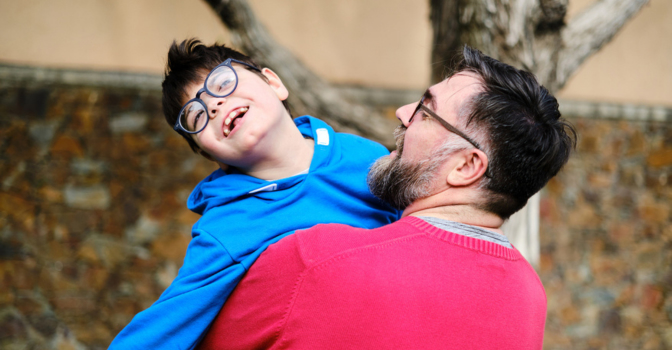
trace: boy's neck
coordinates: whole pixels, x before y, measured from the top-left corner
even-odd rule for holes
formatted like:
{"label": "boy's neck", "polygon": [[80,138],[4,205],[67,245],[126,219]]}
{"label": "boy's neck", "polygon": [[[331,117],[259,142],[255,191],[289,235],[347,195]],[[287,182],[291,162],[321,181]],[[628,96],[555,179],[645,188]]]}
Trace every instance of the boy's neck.
{"label": "boy's neck", "polygon": [[293,176],[309,169],[312,160],[314,149],[314,140],[305,138],[292,122],[291,128],[277,134],[283,136],[278,140],[266,140],[272,143],[272,147],[264,147],[269,151],[254,161],[252,166],[246,169],[239,167],[240,171],[248,175],[261,179],[271,181]]}

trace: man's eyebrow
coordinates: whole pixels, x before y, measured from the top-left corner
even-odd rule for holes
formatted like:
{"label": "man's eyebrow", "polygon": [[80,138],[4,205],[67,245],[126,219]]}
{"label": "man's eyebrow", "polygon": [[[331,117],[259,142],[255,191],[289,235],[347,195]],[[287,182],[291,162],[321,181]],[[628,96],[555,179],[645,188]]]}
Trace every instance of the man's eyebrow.
{"label": "man's eyebrow", "polygon": [[433,94],[431,93],[430,89],[427,89],[423,95],[423,96],[425,100],[429,100],[431,109],[434,110],[436,110],[436,101]]}

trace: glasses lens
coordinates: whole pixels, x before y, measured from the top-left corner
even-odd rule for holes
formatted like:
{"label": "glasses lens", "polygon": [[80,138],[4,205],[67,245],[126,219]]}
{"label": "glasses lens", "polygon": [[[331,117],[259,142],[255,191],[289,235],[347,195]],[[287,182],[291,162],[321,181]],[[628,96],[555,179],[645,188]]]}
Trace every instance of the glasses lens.
{"label": "glasses lens", "polygon": [[236,86],[237,79],[234,71],[230,67],[226,66],[220,66],[211,72],[206,83],[207,88],[209,93],[215,97],[224,97],[232,93]]}
{"label": "glasses lens", "polygon": [[186,105],[182,110],[180,117],[180,124],[182,128],[189,132],[200,132],[205,126],[207,122],[208,118],[206,107],[198,101],[192,101]]}

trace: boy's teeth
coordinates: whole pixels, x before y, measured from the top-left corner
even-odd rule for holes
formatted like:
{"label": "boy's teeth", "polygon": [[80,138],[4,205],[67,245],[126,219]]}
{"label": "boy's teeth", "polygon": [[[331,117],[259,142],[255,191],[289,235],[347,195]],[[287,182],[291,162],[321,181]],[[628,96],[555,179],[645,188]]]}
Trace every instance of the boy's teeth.
{"label": "boy's teeth", "polygon": [[[243,107],[238,109],[231,112],[225,120],[224,124],[228,127],[230,126],[234,118],[235,118],[241,114],[247,112],[249,108],[250,107]],[[230,130],[227,128],[223,130],[226,136],[230,135]]]}

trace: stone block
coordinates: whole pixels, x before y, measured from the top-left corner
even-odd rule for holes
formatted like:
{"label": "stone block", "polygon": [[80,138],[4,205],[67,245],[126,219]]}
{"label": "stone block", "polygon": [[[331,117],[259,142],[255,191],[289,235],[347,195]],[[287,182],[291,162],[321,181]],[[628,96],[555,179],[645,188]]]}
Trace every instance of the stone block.
{"label": "stone block", "polygon": [[34,203],[25,199],[18,195],[12,193],[4,192],[0,192],[0,211],[3,213],[8,214],[18,219],[23,218],[27,216],[32,216],[34,213],[35,207]]}
{"label": "stone block", "polygon": [[136,245],[142,245],[150,242],[155,239],[160,232],[160,223],[150,217],[149,215],[143,214],[135,224],[135,225],[131,227],[126,230],[125,235],[127,242]]}
{"label": "stone block", "polygon": [[650,223],[663,223],[667,222],[670,215],[670,203],[660,202],[654,202],[650,203],[643,203],[638,206],[638,213],[641,219],[646,221]]}
{"label": "stone block", "polygon": [[2,330],[2,333],[0,333],[0,341],[4,341],[10,339],[15,342],[18,339],[28,339],[28,326],[25,322],[23,318],[14,310],[10,308],[4,308],[0,310],[0,330]]}
{"label": "stone block", "polygon": [[583,135],[578,142],[577,149],[583,152],[590,153],[597,153],[600,149],[600,140],[599,136],[595,135]]}
{"label": "stone block", "polygon": [[78,341],[93,348],[104,348],[109,345],[109,344],[116,334],[112,333],[108,327],[100,320],[90,320],[89,322],[85,322],[68,325],[72,332],[76,337]]}
{"label": "stone block", "polygon": [[173,233],[171,234],[166,234],[158,236],[152,243],[151,250],[152,255],[161,259],[166,259],[174,262],[180,265],[184,259],[187,247],[191,239],[190,233]]}
{"label": "stone block", "polygon": [[601,311],[600,316],[599,324],[600,330],[600,334],[613,334],[621,332],[621,319],[620,314],[618,309],[612,309],[605,310]]}
{"label": "stone block", "polygon": [[49,311],[40,314],[27,317],[30,325],[42,335],[46,337],[51,337],[55,335],[59,325],[59,321],[53,312]]}
{"label": "stone block", "polygon": [[65,156],[70,157],[74,156],[78,157],[82,157],[84,154],[84,150],[78,140],[70,136],[64,135],[59,135],[56,139],[50,149],[50,152],[53,154]]}
{"label": "stone block", "polygon": [[128,259],[130,255],[131,248],[111,237],[105,235],[95,234],[91,234],[81,245],[77,253],[77,257],[81,260],[93,266],[103,266],[108,269],[114,269]]}
{"label": "stone block", "polygon": [[646,140],[645,136],[641,130],[637,129],[628,139],[629,143],[626,153],[627,157],[628,156],[638,155],[643,153],[646,145]]}
{"label": "stone block", "polygon": [[104,161],[99,160],[95,160],[83,158],[79,158],[77,159],[73,159],[70,165],[72,173],[79,175],[101,174],[105,172],[107,165]]}
{"label": "stone block", "polygon": [[58,121],[51,120],[47,121],[31,123],[29,127],[29,135],[32,140],[38,145],[44,147],[49,146],[54,137],[57,127],[59,123]]}
{"label": "stone block", "polygon": [[96,185],[94,186],[85,187],[67,186],[64,190],[65,203],[70,207],[75,208],[92,210],[99,209],[109,209],[111,200],[108,188],[102,185]]}
{"label": "stone block", "polygon": [[560,312],[560,318],[561,322],[565,325],[573,324],[578,322],[581,320],[581,316],[577,309],[577,307],[573,305],[561,309]]}
{"label": "stone block", "polygon": [[627,246],[631,243],[634,242],[638,233],[636,228],[634,224],[629,222],[616,222],[611,224],[608,230],[608,234],[610,239],[620,246]]}
{"label": "stone block", "polygon": [[584,227],[593,228],[599,226],[601,222],[600,218],[596,212],[593,206],[587,204],[581,201],[574,207],[570,209],[568,216],[568,223],[569,227]]}
{"label": "stone block", "polygon": [[649,153],[646,159],[648,166],[655,168],[668,167],[672,166],[672,149],[666,149],[656,150]]}
{"label": "stone block", "polygon": [[641,307],[645,310],[656,309],[660,307],[664,301],[664,297],[663,292],[659,286],[649,284],[644,286],[641,297],[640,303]]}
{"label": "stone block", "polygon": [[110,119],[109,126],[113,134],[116,134],[128,132],[138,132],[143,131],[148,121],[148,115],[141,113],[130,113],[125,113]]}
{"label": "stone block", "polygon": [[613,182],[611,174],[603,173],[594,173],[589,175],[588,179],[588,183],[594,188],[607,188],[611,186]]}
{"label": "stone block", "polygon": [[48,202],[55,203],[62,203],[63,201],[63,192],[53,187],[47,186],[43,187],[39,190],[40,197]]}
{"label": "stone block", "polygon": [[177,264],[169,260],[167,263],[160,267],[156,273],[155,277],[157,281],[162,288],[167,288],[177,276],[179,268]]}
{"label": "stone block", "polygon": [[54,311],[60,314],[67,314],[71,316],[76,315],[86,315],[95,310],[96,310],[96,301],[94,296],[87,293],[73,293],[73,291],[67,291],[65,292],[58,292],[50,301],[54,307]]}

